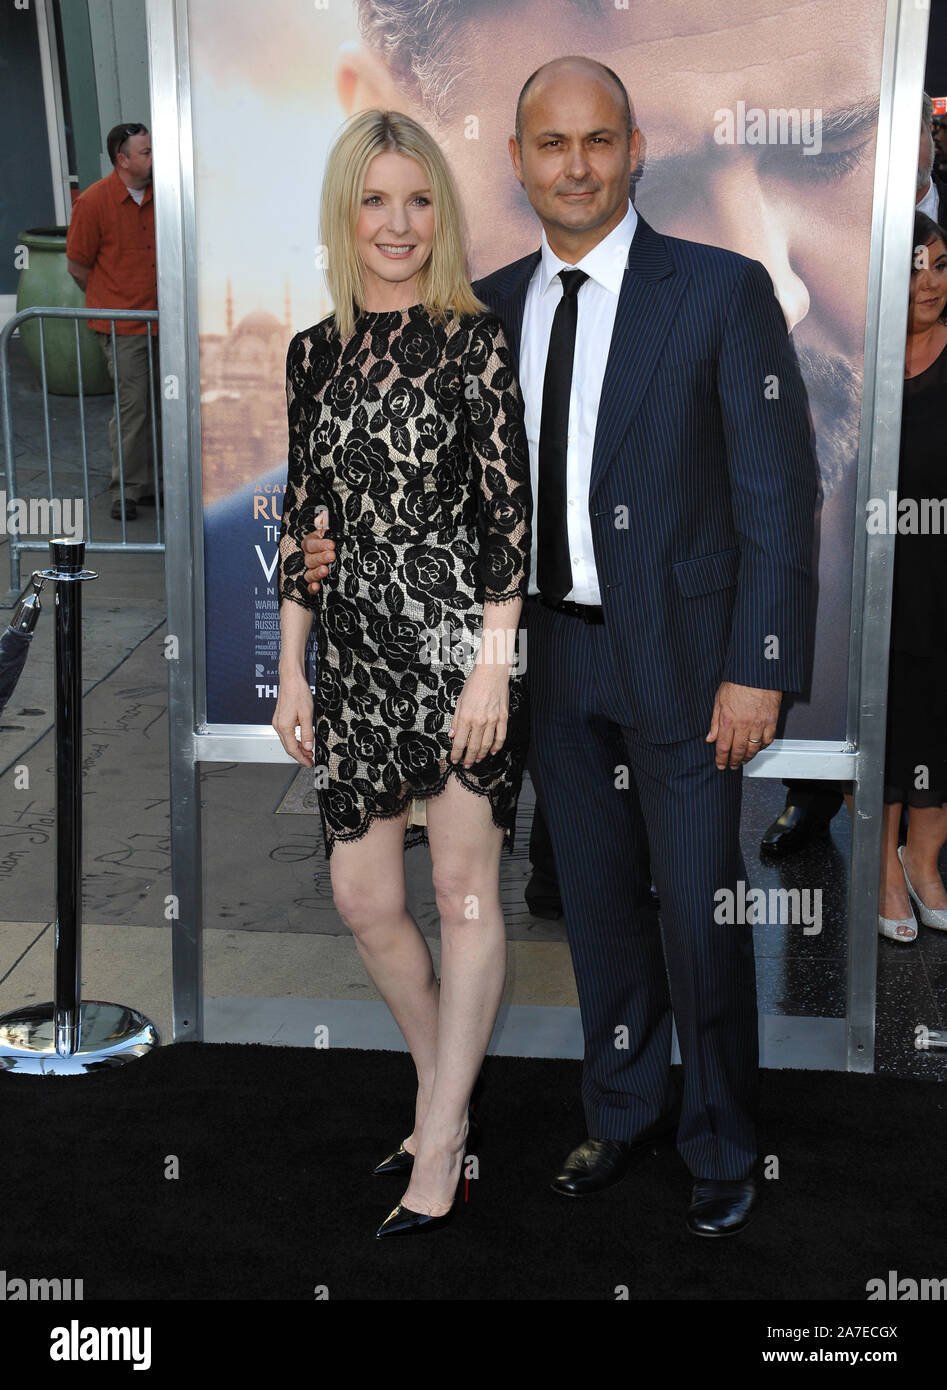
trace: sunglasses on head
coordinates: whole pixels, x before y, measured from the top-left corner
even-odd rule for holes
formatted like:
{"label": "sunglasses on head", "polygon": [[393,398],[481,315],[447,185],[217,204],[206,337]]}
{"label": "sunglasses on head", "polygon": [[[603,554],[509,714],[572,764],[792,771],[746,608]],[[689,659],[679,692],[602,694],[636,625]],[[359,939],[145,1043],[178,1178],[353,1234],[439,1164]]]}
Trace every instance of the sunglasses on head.
{"label": "sunglasses on head", "polygon": [[147,128],[142,123],[131,123],[123,128],[116,148],[120,149],[130,136],[142,133],[146,133]]}

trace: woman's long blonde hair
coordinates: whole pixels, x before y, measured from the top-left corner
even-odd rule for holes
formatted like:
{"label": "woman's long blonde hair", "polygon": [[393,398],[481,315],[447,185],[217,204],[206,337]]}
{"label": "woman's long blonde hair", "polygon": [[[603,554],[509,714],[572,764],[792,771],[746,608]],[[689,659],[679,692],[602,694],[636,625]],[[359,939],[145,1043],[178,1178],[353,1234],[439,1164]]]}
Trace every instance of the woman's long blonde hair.
{"label": "woman's long blonde hair", "polygon": [[335,328],[342,337],[353,331],[356,309],[363,309],[362,262],[356,245],[355,228],[360,211],[367,168],[376,154],[392,151],[411,157],[421,164],[429,181],[434,208],[434,232],[431,253],[418,275],[418,299],[435,319],[443,322],[449,309],[459,314],[482,312],[486,307],[473,293],[466,271],[459,204],[454,181],[442,151],[431,135],[413,119],[396,111],[365,110],[346,122],[329,154],[322,189],[320,219],[322,241],[327,253],[326,279],[334,307]]}

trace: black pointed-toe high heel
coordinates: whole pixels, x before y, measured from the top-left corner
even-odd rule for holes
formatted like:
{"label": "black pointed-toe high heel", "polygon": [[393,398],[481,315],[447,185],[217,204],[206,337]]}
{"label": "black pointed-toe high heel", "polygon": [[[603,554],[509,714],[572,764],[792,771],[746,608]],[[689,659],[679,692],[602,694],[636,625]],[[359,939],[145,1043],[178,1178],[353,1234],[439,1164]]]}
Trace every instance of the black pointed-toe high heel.
{"label": "black pointed-toe high heel", "polygon": [[[413,1169],[414,1155],[405,1149],[403,1143],[399,1148],[384,1159],[372,1170],[372,1174],[377,1176],[396,1175],[409,1175]],[[467,1138],[468,1152],[476,1152],[480,1142],[481,1132],[479,1123],[471,1111]]]}
{"label": "black pointed-toe high heel", "polygon": [[[468,1131],[461,1163],[461,1170],[451,1207],[446,1213],[436,1216],[415,1212],[400,1203],[388,1216],[376,1232],[376,1239],[399,1234],[426,1232],[446,1224],[453,1217],[456,1207],[458,1194],[465,1179],[464,1170],[467,1157],[476,1151],[479,1144],[480,1130],[472,1115],[469,1120]],[[408,1153],[407,1157],[413,1160],[413,1156]]]}
{"label": "black pointed-toe high heel", "polygon": [[[387,1156],[372,1170],[372,1174],[377,1176],[398,1175],[409,1175],[413,1167],[414,1155],[405,1149],[402,1142],[399,1148]],[[484,1087],[482,1072],[474,1084],[468,1109],[469,1127],[467,1141],[471,1152],[475,1152],[481,1136],[480,1127],[474,1112],[474,1107],[479,1103]]]}
{"label": "black pointed-toe high heel", "polygon": [[383,1176],[391,1174],[400,1174],[405,1175],[410,1173],[413,1167],[414,1155],[405,1149],[403,1143],[399,1148],[384,1159],[372,1171],[372,1175]]}
{"label": "black pointed-toe high heel", "polygon": [[400,1203],[389,1215],[376,1232],[376,1239],[401,1234],[432,1230],[436,1227],[445,1225],[454,1215],[454,1203],[446,1214],[435,1216],[414,1212]]}

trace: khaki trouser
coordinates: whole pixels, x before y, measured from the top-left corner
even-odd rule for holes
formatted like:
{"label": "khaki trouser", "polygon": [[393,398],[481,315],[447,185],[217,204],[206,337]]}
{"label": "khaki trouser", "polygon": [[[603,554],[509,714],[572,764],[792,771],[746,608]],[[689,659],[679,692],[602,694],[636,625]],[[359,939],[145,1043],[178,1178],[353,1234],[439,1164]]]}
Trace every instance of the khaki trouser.
{"label": "khaki trouser", "polygon": [[[121,417],[122,461],[126,499],[135,501],[155,493],[155,476],[152,458],[152,432],[149,387],[148,334],[122,335],[116,334],[115,342],[118,361],[118,399]],[[151,358],[154,388],[154,413],[156,438],[158,449],[158,481],[162,484],[160,453],[161,442],[158,337],[153,334]],[[112,474],[109,490],[119,496],[120,476],[116,411],[112,412],[109,428],[112,457]],[[99,334],[110,374],[115,379],[111,334]]]}

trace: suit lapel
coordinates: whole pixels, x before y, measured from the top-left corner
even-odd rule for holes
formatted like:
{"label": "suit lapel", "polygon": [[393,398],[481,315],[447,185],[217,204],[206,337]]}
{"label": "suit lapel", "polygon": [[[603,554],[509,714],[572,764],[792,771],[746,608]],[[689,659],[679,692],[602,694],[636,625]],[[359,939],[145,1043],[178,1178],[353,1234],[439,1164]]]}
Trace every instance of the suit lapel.
{"label": "suit lapel", "polygon": [[501,315],[508,329],[514,370],[518,373],[523,320],[527,294],[530,282],[541,257],[541,253],[537,251],[522,261],[522,270],[504,296],[504,308]]}
{"label": "suit lapel", "polygon": [[639,408],[690,274],[674,266],[662,238],[639,216],[622,283],[600,397],[590,476],[591,496]]}

